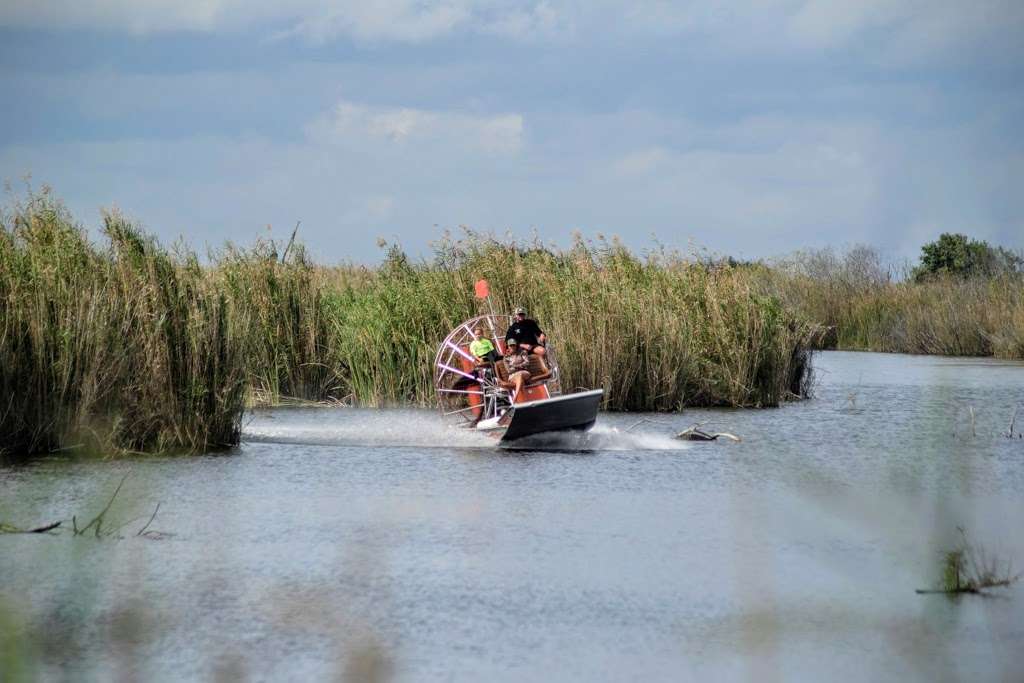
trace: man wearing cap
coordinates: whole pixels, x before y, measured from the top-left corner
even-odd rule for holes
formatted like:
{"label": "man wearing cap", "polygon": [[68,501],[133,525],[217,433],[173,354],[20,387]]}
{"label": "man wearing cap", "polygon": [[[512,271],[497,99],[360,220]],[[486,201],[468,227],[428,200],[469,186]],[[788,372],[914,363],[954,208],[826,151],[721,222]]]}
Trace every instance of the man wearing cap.
{"label": "man wearing cap", "polygon": [[523,390],[530,377],[529,368],[529,354],[527,350],[517,343],[516,338],[510,338],[507,342],[506,353],[503,359],[507,369],[508,380],[500,383],[507,389],[512,389],[514,392],[513,396],[518,396]]}
{"label": "man wearing cap", "polygon": [[523,348],[539,356],[543,356],[546,352],[545,346],[546,336],[535,320],[527,318],[525,308],[519,307],[514,310],[514,318],[505,335],[506,345],[513,339]]}

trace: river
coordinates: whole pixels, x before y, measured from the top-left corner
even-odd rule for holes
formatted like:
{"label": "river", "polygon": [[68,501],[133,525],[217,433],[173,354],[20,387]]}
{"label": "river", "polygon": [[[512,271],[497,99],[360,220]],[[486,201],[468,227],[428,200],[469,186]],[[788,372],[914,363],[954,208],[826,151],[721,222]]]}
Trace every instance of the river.
{"label": "river", "polygon": [[[485,435],[445,429],[434,411],[319,408],[260,410],[246,416],[242,445],[231,453],[193,457],[143,457],[106,461],[54,457],[0,467],[0,522],[25,526],[75,517],[81,526],[101,510],[123,477],[125,483],[104,520],[106,530],[127,523],[116,535],[0,535],[0,669],[48,680],[437,680],[454,681],[783,680],[1024,680],[1024,586],[1020,583],[985,596],[918,595],[938,582],[944,552],[961,542],[959,526],[975,546],[1024,570],[1024,440],[1005,436],[1016,405],[1024,404],[1024,362],[823,351],[815,356],[815,398],[768,410],[691,410],[671,415],[604,414],[586,439],[550,444],[555,450],[504,452]],[[742,442],[680,443],[671,435],[698,422],[707,430],[732,432]],[[136,535],[161,504],[144,537]],[[1015,429],[1024,430],[1024,406]]]}

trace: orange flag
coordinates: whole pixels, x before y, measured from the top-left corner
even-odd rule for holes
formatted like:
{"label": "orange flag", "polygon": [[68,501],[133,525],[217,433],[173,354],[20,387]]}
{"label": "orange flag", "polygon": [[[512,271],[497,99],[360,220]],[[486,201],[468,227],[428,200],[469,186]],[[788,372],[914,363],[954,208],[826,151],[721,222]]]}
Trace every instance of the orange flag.
{"label": "orange flag", "polygon": [[489,295],[489,285],[487,279],[482,279],[475,282],[475,294],[476,298],[481,299],[486,299]]}

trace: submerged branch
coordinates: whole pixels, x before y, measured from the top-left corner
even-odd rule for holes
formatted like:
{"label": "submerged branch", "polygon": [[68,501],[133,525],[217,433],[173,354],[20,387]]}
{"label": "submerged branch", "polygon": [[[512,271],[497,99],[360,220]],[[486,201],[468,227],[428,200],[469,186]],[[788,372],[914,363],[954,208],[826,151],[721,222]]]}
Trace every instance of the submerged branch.
{"label": "submerged branch", "polygon": [[95,517],[84,527],[80,529],[77,528],[77,522],[75,517],[73,517],[74,531],[75,536],[82,535],[91,527],[95,526],[95,535],[98,539],[101,536],[103,520],[105,516],[110,509],[113,503],[127,478],[128,474],[125,474],[119,483],[109,501],[100,513]]}
{"label": "submerged branch", "polygon": [[1013,413],[1011,417],[1007,432],[1005,434],[1006,437],[1012,439],[1014,436],[1015,424],[1016,418],[1020,407],[1019,403],[1014,409]]}
{"label": "submerged branch", "polygon": [[62,521],[58,521],[43,526],[27,529],[22,529],[8,524],[0,523],[0,533],[13,534],[37,534],[46,533],[55,529],[61,526]]}
{"label": "submerged branch", "polygon": [[155,519],[159,510],[161,504],[158,502],[151,516],[146,524],[137,532],[136,536],[144,536],[146,531]]}

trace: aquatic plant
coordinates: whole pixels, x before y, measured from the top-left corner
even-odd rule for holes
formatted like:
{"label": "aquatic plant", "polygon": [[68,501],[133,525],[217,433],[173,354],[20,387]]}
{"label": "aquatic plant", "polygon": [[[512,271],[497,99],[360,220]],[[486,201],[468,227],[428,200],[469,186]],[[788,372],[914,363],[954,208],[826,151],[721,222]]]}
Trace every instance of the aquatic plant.
{"label": "aquatic plant", "polygon": [[[78,515],[73,515],[70,521],[70,529],[73,536],[84,536],[91,530],[95,538],[121,538],[120,533],[127,526],[143,519],[149,520],[135,534],[135,536],[158,540],[174,535],[149,529],[158,514],[161,504],[157,503],[151,515],[135,517],[112,526],[108,523],[107,516],[114,504],[128,477],[127,473],[121,479],[103,508],[81,527],[78,523]],[[0,534],[47,534],[56,535],[68,527],[62,519],[45,525],[24,528],[0,521]]]}
{"label": "aquatic plant", "polygon": [[935,589],[919,589],[915,592],[922,594],[931,593],[958,594],[963,593],[981,593],[987,589],[1010,586],[1021,578],[1021,574],[1014,573],[1010,562],[1001,562],[995,557],[987,553],[984,548],[969,541],[967,532],[961,527],[957,527],[960,537],[960,542],[956,547],[943,553],[942,559],[940,587]]}

